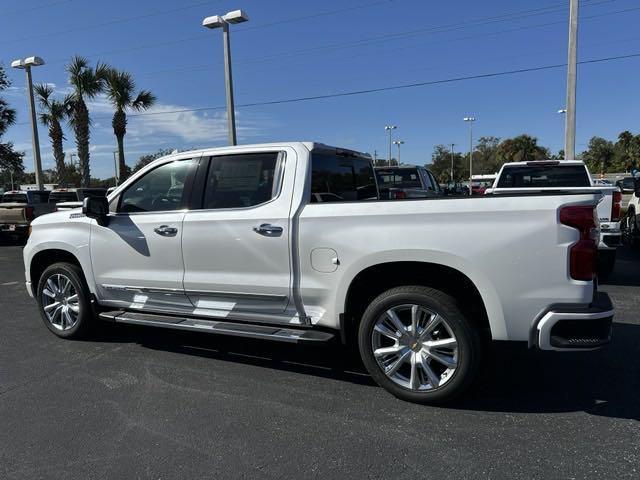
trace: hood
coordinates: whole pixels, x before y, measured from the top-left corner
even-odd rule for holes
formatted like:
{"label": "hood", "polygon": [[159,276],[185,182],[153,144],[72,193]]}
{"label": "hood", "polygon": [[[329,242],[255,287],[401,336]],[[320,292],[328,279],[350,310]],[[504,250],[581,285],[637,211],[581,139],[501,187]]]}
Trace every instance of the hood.
{"label": "hood", "polygon": [[31,223],[32,226],[51,224],[58,224],[81,221],[82,222],[90,222],[89,218],[82,214],[80,210],[68,210],[64,211],[60,211],[41,215],[34,219]]}

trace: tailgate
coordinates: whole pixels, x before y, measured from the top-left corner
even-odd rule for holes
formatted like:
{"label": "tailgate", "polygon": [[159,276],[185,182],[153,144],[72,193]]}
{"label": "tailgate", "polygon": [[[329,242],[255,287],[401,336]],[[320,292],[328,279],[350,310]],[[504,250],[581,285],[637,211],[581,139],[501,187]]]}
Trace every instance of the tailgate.
{"label": "tailgate", "polygon": [[597,215],[600,222],[610,222],[611,220],[612,207],[613,197],[613,190],[602,190],[603,196],[602,200],[599,203],[597,209]]}
{"label": "tailgate", "polygon": [[26,217],[25,205],[20,203],[12,204],[0,204],[0,224],[22,224],[29,223]]}

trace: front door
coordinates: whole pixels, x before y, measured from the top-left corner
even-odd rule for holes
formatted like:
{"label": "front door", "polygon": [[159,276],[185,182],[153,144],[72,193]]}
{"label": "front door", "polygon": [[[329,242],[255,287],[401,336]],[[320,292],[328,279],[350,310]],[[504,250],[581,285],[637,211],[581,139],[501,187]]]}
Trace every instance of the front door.
{"label": "front door", "polygon": [[202,209],[187,212],[183,221],[183,255],[185,267],[184,286],[187,295],[194,305],[196,314],[218,317],[250,313],[272,315],[282,314],[291,302],[290,223],[291,190],[295,173],[296,153],[292,150],[215,156],[210,158],[204,190]]}
{"label": "front door", "polygon": [[190,311],[192,305],[185,296],[182,281],[184,270],[181,246],[182,230],[188,191],[198,159],[189,158],[166,162],[149,171],[130,185],[118,198],[116,211],[108,216],[108,225],[102,226],[93,222],[90,242],[92,265],[99,298],[103,304],[125,308],[159,311]]}

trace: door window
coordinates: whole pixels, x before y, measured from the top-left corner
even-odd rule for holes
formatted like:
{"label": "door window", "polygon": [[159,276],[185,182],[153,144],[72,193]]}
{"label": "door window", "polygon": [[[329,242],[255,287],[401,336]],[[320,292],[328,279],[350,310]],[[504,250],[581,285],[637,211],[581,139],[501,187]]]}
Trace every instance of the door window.
{"label": "door window", "polygon": [[278,152],[228,155],[212,157],[206,182],[203,209],[242,208],[257,206],[269,201],[278,195],[279,187],[279,181]]}
{"label": "door window", "polygon": [[139,212],[170,211],[184,208],[185,202],[185,184],[190,170],[196,163],[195,159],[176,161],[164,164],[152,170],[137,180],[122,194],[119,211],[124,213]]}

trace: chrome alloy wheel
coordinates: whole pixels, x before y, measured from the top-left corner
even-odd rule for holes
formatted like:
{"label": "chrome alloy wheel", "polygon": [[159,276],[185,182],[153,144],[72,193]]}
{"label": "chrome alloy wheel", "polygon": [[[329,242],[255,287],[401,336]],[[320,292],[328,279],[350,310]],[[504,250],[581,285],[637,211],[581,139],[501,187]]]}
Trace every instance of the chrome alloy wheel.
{"label": "chrome alloy wheel", "polygon": [[458,343],[453,331],[444,318],[437,313],[415,304],[405,304],[391,307],[379,317],[372,331],[372,350],[378,365],[388,378],[398,385],[413,391],[431,390],[440,387],[452,378],[458,364]]}
{"label": "chrome alloy wheel", "polygon": [[54,273],[46,280],[41,295],[42,306],[46,317],[50,324],[59,330],[64,331],[72,328],[77,324],[80,308],[78,294],[70,279],[65,274]]}

